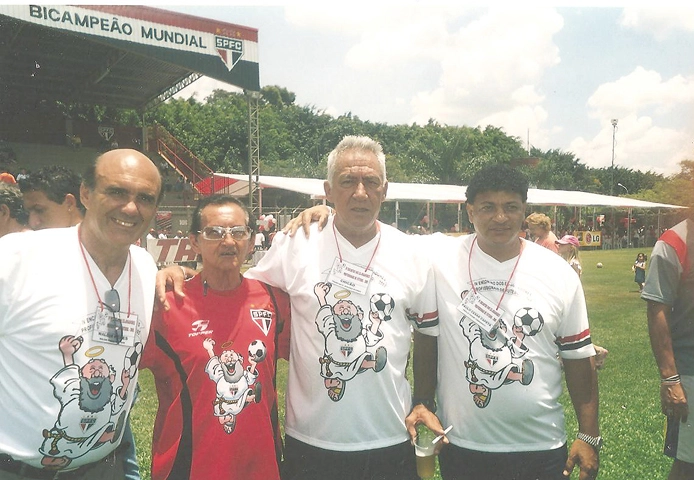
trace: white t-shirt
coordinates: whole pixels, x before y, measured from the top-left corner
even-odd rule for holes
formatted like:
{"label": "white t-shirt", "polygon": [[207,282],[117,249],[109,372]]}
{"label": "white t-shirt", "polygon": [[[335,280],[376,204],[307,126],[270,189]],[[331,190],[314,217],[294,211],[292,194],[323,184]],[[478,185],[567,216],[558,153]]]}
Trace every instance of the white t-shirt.
{"label": "white t-shirt", "polygon": [[[439,407],[438,414],[444,426],[453,425],[453,429],[447,436],[454,445],[478,451],[495,452],[536,451],[558,448],[566,442],[563,408],[558,400],[562,390],[562,371],[556,355],[569,359],[585,358],[595,354],[590,338],[585,300],[579,278],[564,259],[541,246],[524,240],[521,255],[501,263],[483,252],[475,241],[470,255],[475,235],[453,237],[437,234],[420,239],[431,254],[435,271],[440,322],[437,398]],[[494,308],[500,303],[506,338],[498,332],[495,339],[459,310],[462,294],[473,290],[470,279],[474,282],[476,292],[486,298]],[[526,324],[523,335],[513,332],[514,322]]]}
{"label": "white t-shirt", "polygon": [[[70,461],[64,468],[68,470],[100,460],[119,445],[137,381],[137,368],[130,368],[133,350],[139,352],[146,342],[152,313],[156,267],[150,255],[144,249],[130,247],[130,260],[114,286],[119,292],[123,343],[107,343],[98,333],[106,334],[113,315],[103,314],[104,325],[95,329],[99,300],[112,287],[85,250],[96,288],[90,278],[79,244],[77,226],[6,235],[0,239],[3,260],[0,264],[0,397],[0,452],[38,468],[42,468],[42,460],[63,458]],[[127,389],[122,390],[125,369],[132,373]],[[83,371],[87,371],[92,383],[86,387]],[[76,352],[69,351],[69,344],[77,347]],[[111,386],[103,379],[111,379]]]}
{"label": "white t-shirt", "polygon": [[[292,239],[278,232],[272,246],[258,266],[246,272],[246,276],[264,281],[288,292],[291,299],[292,319],[285,430],[287,434],[305,443],[324,449],[343,451],[358,451],[391,446],[408,440],[404,420],[411,407],[411,391],[405,375],[411,343],[411,324],[422,333],[437,335],[438,329],[433,272],[429,263],[414,246],[410,237],[387,225],[380,224],[380,235],[356,249],[334,229],[332,217],[321,233],[314,224],[308,239],[299,231]],[[345,262],[373,273],[364,295],[327,283],[331,267],[340,254]],[[327,385],[340,384],[342,389],[338,400],[329,399]],[[382,320],[376,329],[370,317],[374,309]],[[361,326],[359,316],[351,316],[357,309],[361,310]],[[333,398],[339,397],[333,389]]]}

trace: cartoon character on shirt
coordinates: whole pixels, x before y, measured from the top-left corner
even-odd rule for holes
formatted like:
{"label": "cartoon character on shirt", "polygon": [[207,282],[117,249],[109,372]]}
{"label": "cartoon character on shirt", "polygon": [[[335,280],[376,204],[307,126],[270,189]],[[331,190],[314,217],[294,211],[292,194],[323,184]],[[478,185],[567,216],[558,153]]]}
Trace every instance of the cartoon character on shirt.
{"label": "cartoon character on shirt", "polygon": [[256,340],[249,345],[249,366],[244,370],[243,363],[244,357],[232,349],[225,349],[218,357],[214,353],[215,340],[207,337],[202,343],[210,358],[205,369],[210,379],[216,383],[216,397],[213,403],[213,410],[224,430],[228,434],[232,434],[236,426],[237,416],[248,404],[261,402],[262,387],[260,382],[256,382],[259,374],[256,368],[257,364],[266,358],[266,349],[262,341]]}
{"label": "cartoon character on shirt", "polygon": [[[490,403],[492,391],[512,382],[519,382],[523,385],[531,384],[534,374],[534,365],[531,359],[524,358],[528,352],[528,347],[522,342],[526,336],[533,336],[541,330],[543,323],[541,315],[532,308],[521,308],[515,315],[510,335],[506,322],[501,318],[498,327],[487,332],[467,316],[463,316],[459,324],[465,336],[469,342],[469,358],[464,364],[466,368],[466,377],[475,405],[480,408],[484,408]],[[527,318],[523,315],[529,312],[535,313],[535,325],[531,326],[523,323]],[[463,292],[463,297],[468,292]]]}
{"label": "cartoon character on shirt", "polygon": [[387,349],[380,345],[374,352],[370,350],[383,339],[383,333],[380,329],[381,322],[390,320],[390,316],[378,308],[375,299],[384,294],[376,294],[372,298],[369,316],[370,323],[364,321],[364,313],[362,309],[347,298],[351,292],[344,290],[337,293],[344,293],[333,306],[327,303],[327,296],[333,286],[329,283],[320,282],[313,287],[320,307],[315,320],[318,329],[324,338],[324,354],[319,359],[321,373],[329,398],[336,402],[343,398],[346,383],[358,374],[370,369],[379,373],[387,364]]}
{"label": "cartoon character on shirt", "polygon": [[62,469],[67,467],[73,460],[106,443],[116,441],[117,437],[112,418],[122,410],[126,402],[127,392],[131,377],[129,369],[123,369],[121,375],[122,385],[114,391],[115,369],[102,358],[97,358],[103,351],[103,347],[99,346],[92,347],[84,354],[91,358],[81,367],[74,363],[74,354],[82,347],[83,337],[68,335],[60,339],[59,346],[65,366],[51,378],[55,396],[62,405],[57,420],[53,428],[43,430],[44,441],[39,450],[44,456],[41,463],[48,469]]}

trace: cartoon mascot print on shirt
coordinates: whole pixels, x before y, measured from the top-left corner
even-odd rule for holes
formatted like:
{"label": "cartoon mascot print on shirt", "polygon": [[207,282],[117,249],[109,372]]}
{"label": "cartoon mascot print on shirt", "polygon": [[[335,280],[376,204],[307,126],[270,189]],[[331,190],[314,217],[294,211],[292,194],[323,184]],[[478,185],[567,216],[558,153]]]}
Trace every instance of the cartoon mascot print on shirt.
{"label": "cartoon mascot print on shirt", "polygon": [[[498,328],[487,332],[476,323],[464,315],[459,324],[470,345],[469,359],[464,363],[466,370],[466,377],[475,405],[480,408],[484,408],[490,403],[492,391],[512,382],[519,382],[523,385],[531,384],[534,374],[534,365],[531,359],[524,358],[528,352],[528,348],[522,341],[527,336],[534,336],[541,330],[544,323],[541,315],[534,308],[520,308],[514,316],[510,335],[506,323],[502,317]],[[468,292],[463,292],[462,297]]]}
{"label": "cartoon mascot print on shirt", "polygon": [[369,321],[365,322],[363,309],[346,298],[351,294],[347,289],[333,294],[337,300],[333,306],[327,303],[327,296],[333,286],[329,283],[320,282],[313,287],[320,307],[315,320],[319,332],[323,335],[325,343],[323,356],[319,358],[321,373],[329,398],[336,402],[344,396],[346,382],[369,369],[379,373],[387,364],[387,349],[380,345],[374,352],[370,350],[383,339],[383,333],[380,329],[381,321],[389,321],[395,302],[386,294],[375,294],[370,298]]}
{"label": "cartoon mascot print on shirt", "polygon": [[44,441],[39,450],[44,456],[42,463],[48,469],[64,469],[76,458],[80,457],[92,449],[118,438],[112,419],[122,410],[126,402],[128,385],[135,372],[134,368],[124,368],[121,373],[121,386],[114,390],[116,370],[103,359],[97,357],[103,353],[105,347],[97,346],[88,349],[85,355],[91,358],[81,367],[74,363],[74,354],[82,347],[83,337],[68,335],[60,339],[59,346],[65,366],[51,378],[55,397],[59,400],[61,407],[57,420],[53,428],[43,430]]}
{"label": "cartoon mascot print on shirt", "polygon": [[261,402],[261,382],[256,382],[259,374],[255,366],[266,358],[267,351],[263,342],[259,340],[252,341],[249,346],[249,366],[244,370],[243,363],[244,359],[242,355],[228,348],[230,342],[222,345],[223,351],[218,357],[214,353],[215,340],[207,337],[202,343],[210,358],[205,369],[210,379],[216,383],[216,397],[213,403],[213,410],[226,434],[232,434],[235,428],[237,416],[248,404]]}

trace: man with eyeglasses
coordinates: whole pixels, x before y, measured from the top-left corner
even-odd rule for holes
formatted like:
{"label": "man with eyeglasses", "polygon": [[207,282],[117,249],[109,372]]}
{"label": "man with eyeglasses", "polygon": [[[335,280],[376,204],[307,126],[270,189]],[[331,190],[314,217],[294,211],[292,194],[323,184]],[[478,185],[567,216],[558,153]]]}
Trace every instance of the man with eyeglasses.
{"label": "man with eyeglasses", "polygon": [[152,336],[146,347],[141,367],[151,369],[154,375],[159,399],[153,441],[152,480],[171,479],[207,480],[217,478],[279,480],[278,461],[281,455],[275,375],[277,357],[289,359],[289,298],[285,293],[260,281],[244,278],[241,273],[243,263],[254,248],[255,219],[240,201],[229,195],[214,195],[200,199],[192,217],[189,239],[193,250],[202,257],[202,270],[184,284],[184,298],[167,297],[171,309],[154,313]]}
{"label": "man with eyeglasses", "polygon": [[161,179],[157,168],[146,156],[134,150],[112,150],[100,156],[84,175],[79,193],[87,212],[79,225],[71,228],[55,228],[2,237],[0,246],[4,259],[0,268],[0,362],[4,378],[0,385],[0,409],[4,416],[0,429],[0,478],[122,479],[124,475],[121,443],[124,427],[132,405],[138,370],[138,359],[148,335],[152,311],[156,266],[147,252],[133,245],[142,235],[154,217],[161,190]]}

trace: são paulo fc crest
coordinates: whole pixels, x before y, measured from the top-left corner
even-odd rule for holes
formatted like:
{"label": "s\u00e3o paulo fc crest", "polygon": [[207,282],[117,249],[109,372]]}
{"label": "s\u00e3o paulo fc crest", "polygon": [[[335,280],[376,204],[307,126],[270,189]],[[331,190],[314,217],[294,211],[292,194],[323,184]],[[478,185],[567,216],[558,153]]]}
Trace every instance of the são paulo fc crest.
{"label": "s\u00e3o paulo fc crest", "polygon": [[233,68],[243,56],[243,41],[239,39],[220,36],[215,36],[215,49],[230,72]]}
{"label": "s\u00e3o paulo fc crest", "polygon": [[250,316],[254,323],[258,326],[265,336],[267,336],[269,332],[272,325],[273,313],[270,311],[262,309],[250,309]]}

